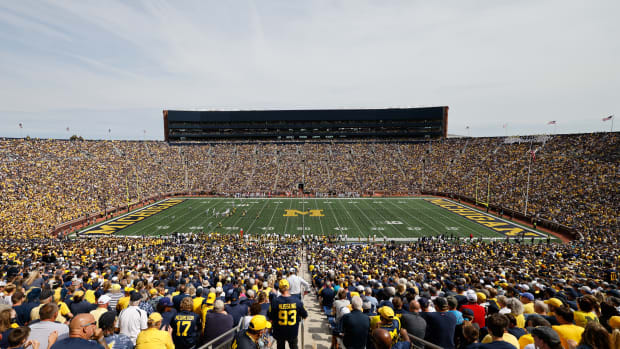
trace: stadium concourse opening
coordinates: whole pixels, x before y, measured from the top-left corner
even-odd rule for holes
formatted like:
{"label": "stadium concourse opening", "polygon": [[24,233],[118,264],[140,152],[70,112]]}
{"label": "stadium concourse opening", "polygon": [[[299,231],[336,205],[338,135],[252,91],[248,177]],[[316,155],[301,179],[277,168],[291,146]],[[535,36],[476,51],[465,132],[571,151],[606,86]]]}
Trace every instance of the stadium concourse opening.
{"label": "stadium concourse opening", "polygon": [[163,110],[165,141],[187,141],[237,139],[297,140],[312,139],[381,138],[438,138],[447,136],[448,116],[448,106],[439,107],[368,109],[331,109],[309,110],[252,110],[230,111],[219,110],[209,111],[197,111]]}

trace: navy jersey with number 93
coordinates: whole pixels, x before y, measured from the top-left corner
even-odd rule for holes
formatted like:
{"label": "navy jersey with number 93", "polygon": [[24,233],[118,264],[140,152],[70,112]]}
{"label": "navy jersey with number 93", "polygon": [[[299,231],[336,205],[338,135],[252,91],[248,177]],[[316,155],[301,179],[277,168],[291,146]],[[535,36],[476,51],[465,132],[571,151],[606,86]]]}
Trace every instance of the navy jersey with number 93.
{"label": "navy jersey with number 93", "polygon": [[286,297],[280,296],[275,299],[270,305],[268,317],[272,322],[272,327],[273,337],[277,339],[292,339],[297,338],[298,334],[299,323],[301,319],[306,318],[308,314],[304,307],[302,302],[296,297],[290,296]]}

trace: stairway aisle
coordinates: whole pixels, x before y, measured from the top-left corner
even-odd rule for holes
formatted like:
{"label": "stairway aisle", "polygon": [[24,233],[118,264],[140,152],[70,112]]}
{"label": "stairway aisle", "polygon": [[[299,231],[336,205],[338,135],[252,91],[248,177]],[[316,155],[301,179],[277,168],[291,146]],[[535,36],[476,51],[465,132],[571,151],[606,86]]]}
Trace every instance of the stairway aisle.
{"label": "stairway aisle", "polygon": [[[304,322],[304,348],[301,349],[328,349],[331,345],[331,332],[329,325],[316,296],[316,294],[313,290],[303,298],[304,306],[308,313],[308,317]],[[311,283],[311,276],[308,271],[308,267],[306,259],[306,253],[305,249],[302,253],[302,264],[299,272],[301,277],[309,283]]]}

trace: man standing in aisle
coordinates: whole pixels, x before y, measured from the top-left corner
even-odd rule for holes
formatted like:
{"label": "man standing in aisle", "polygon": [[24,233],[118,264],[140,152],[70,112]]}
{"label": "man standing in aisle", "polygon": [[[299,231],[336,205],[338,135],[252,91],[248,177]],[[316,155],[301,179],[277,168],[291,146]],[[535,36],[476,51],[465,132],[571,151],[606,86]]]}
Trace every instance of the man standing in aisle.
{"label": "man standing in aisle", "polygon": [[288,342],[290,349],[298,349],[299,320],[307,318],[308,314],[304,307],[302,302],[298,298],[291,295],[289,282],[285,279],[279,280],[279,288],[281,295],[272,302],[268,314],[269,318],[272,322],[273,336],[277,342],[277,349],[285,349],[285,343]]}
{"label": "man standing in aisle", "polygon": [[309,290],[311,285],[302,278],[296,275],[296,268],[290,268],[289,275],[287,279],[290,286],[290,293],[293,297],[297,297],[297,298],[302,301],[303,290]]}

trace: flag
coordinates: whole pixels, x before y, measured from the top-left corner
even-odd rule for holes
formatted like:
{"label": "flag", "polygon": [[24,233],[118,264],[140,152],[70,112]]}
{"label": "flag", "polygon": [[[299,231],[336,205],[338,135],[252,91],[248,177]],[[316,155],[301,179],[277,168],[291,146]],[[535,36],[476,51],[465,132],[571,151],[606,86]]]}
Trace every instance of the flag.
{"label": "flag", "polygon": [[556,121],[554,120],[552,121],[550,121],[546,124],[549,125],[555,125],[556,123]]}
{"label": "flag", "polygon": [[66,127],[66,131],[69,132],[70,128],[68,127]]}
{"label": "flag", "polygon": [[505,128],[509,125],[506,123],[505,124],[504,123],[502,127]]}
{"label": "flag", "polygon": [[468,126],[466,126],[466,129],[469,130],[471,128]]}
{"label": "flag", "polygon": [[111,133],[111,129],[108,129],[108,133]]}
{"label": "flag", "polygon": [[20,121],[19,126],[21,128],[23,128],[23,125]]}
{"label": "flag", "polygon": [[531,155],[533,163],[534,161],[535,163],[536,153],[541,149],[540,147],[534,150],[530,150]]}
{"label": "flag", "polygon": [[612,120],[614,116],[615,115],[610,115],[610,116],[603,118],[602,119],[603,122],[610,120]]}

